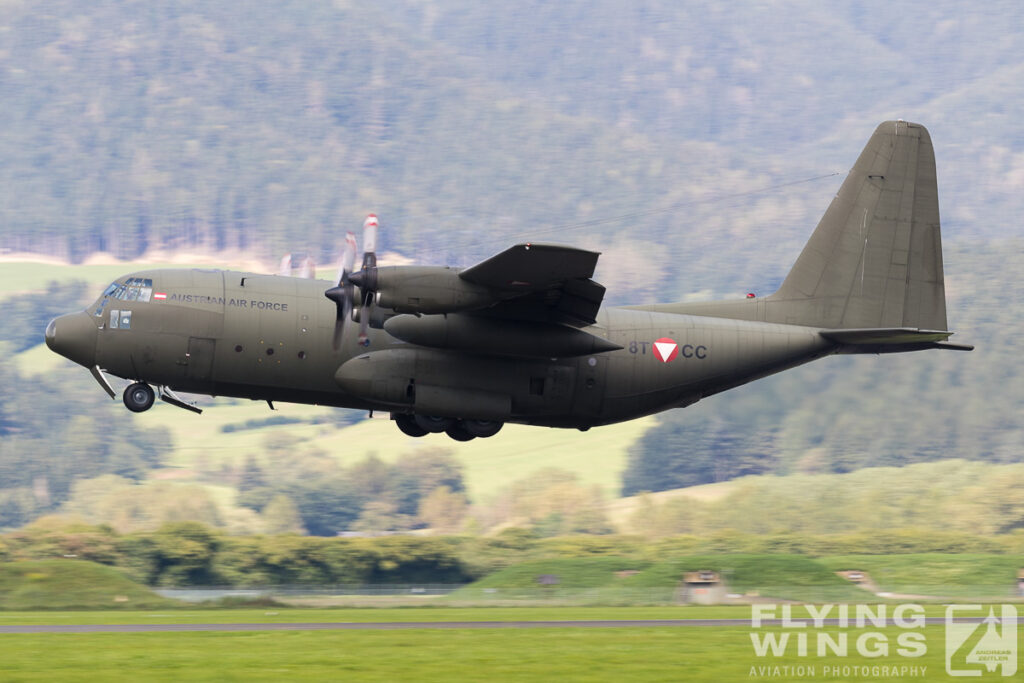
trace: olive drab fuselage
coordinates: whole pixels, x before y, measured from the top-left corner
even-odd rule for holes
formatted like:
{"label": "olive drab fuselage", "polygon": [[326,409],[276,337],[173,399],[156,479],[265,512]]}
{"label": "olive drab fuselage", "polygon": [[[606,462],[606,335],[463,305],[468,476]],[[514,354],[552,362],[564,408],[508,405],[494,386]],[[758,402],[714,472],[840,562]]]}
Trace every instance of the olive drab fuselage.
{"label": "olive drab fuselage", "polygon": [[[483,341],[475,351],[420,347],[403,342],[382,329],[370,329],[369,346],[360,346],[356,334],[346,334],[337,352],[331,347],[336,308],[322,295],[329,282],[231,271],[169,270],[137,272],[125,280],[148,279],[159,299],[99,302],[90,307],[96,327],[96,364],[111,374],[187,392],[384,411],[428,411],[451,403],[452,417],[469,417],[552,426],[581,427],[616,422],[692,403],[705,396],[828,353],[834,346],[811,328],[620,308],[603,309],[588,332],[622,348],[564,358],[527,358],[496,355]],[[111,311],[132,312],[127,328],[111,323]],[[663,359],[653,344],[663,338],[676,347]],[[470,405],[458,406],[464,396]]]}

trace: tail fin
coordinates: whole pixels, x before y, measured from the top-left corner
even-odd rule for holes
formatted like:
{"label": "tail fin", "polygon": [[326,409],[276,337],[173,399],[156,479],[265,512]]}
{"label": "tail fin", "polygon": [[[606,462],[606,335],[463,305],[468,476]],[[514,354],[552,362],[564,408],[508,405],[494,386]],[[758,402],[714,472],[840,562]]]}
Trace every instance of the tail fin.
{"label": "tail fin", "polygon": [[779,322],[827,328],[913,328],[942,331],[947,329],[935,161],[930,135],[922,125],[900,121],[888,121],[878,126],[780,288],[766,300],[770,317]]}

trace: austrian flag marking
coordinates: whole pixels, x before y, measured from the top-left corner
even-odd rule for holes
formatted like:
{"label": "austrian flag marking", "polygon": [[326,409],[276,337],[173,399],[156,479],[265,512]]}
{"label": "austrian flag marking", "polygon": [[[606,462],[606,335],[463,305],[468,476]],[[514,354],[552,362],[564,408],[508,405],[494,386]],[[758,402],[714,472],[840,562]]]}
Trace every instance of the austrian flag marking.
{"label": "austrian flag marking", "polygon": [[156,300],[166,300],[167,298],[167,293],[157,292],[153,294],[153,299]]}
{"label": "austrian flag marking", "polygon": [[654,355],[662,362],[667,363],[675,359],[679,354],[679,346],[672,338],[661,338],[653,342]]}

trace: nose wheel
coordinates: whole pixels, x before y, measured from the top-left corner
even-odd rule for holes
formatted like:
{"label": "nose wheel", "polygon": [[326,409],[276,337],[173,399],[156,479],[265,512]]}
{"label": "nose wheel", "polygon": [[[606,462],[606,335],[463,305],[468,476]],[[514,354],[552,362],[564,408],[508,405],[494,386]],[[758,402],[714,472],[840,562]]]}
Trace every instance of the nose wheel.
{"label": "nose wheel", "polygon": [[124,405],[132,412],[141,413],[151,408],[155,399],[155,392],[151,386],[142,382],[137,382],[128,386],[125,390],[123,396]]}

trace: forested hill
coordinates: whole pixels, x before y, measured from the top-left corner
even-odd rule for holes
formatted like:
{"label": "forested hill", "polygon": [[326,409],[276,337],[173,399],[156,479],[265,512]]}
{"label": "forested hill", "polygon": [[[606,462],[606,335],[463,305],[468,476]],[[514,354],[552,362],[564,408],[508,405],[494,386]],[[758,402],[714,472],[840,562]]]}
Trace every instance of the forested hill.
{"label": "forested hill", "polygon": [[496,6],[455,0],[374,3],[28,2],[2,3],[0,36],[0,248],[82,258],[99,249],[126,258],[157,248],[217,250],[239,247],[267,256],[310,249],[323,261],[334,256],[340,230],[354,227],[370,209],[384,217],[383,245],[417,259],[466,264],[519,238],[545,238],[599,248],[607,254],[600,273],[613,302],[768,289],[780,280],[842,178],[809,179],[847,169],[879,120],[898,117],[921,121],[931,128],[939,159],[940,190],[947,241],[985,239],[1017,232],[1014,216],[1024,214],[1024,123],[1017,114],[1024,99],[1021,10],[1013,3],[990,2],[965,12],[961,2],[903,2],[898,11],[881,1],[748,4],[742,11],[712,2],[519,2]]}

